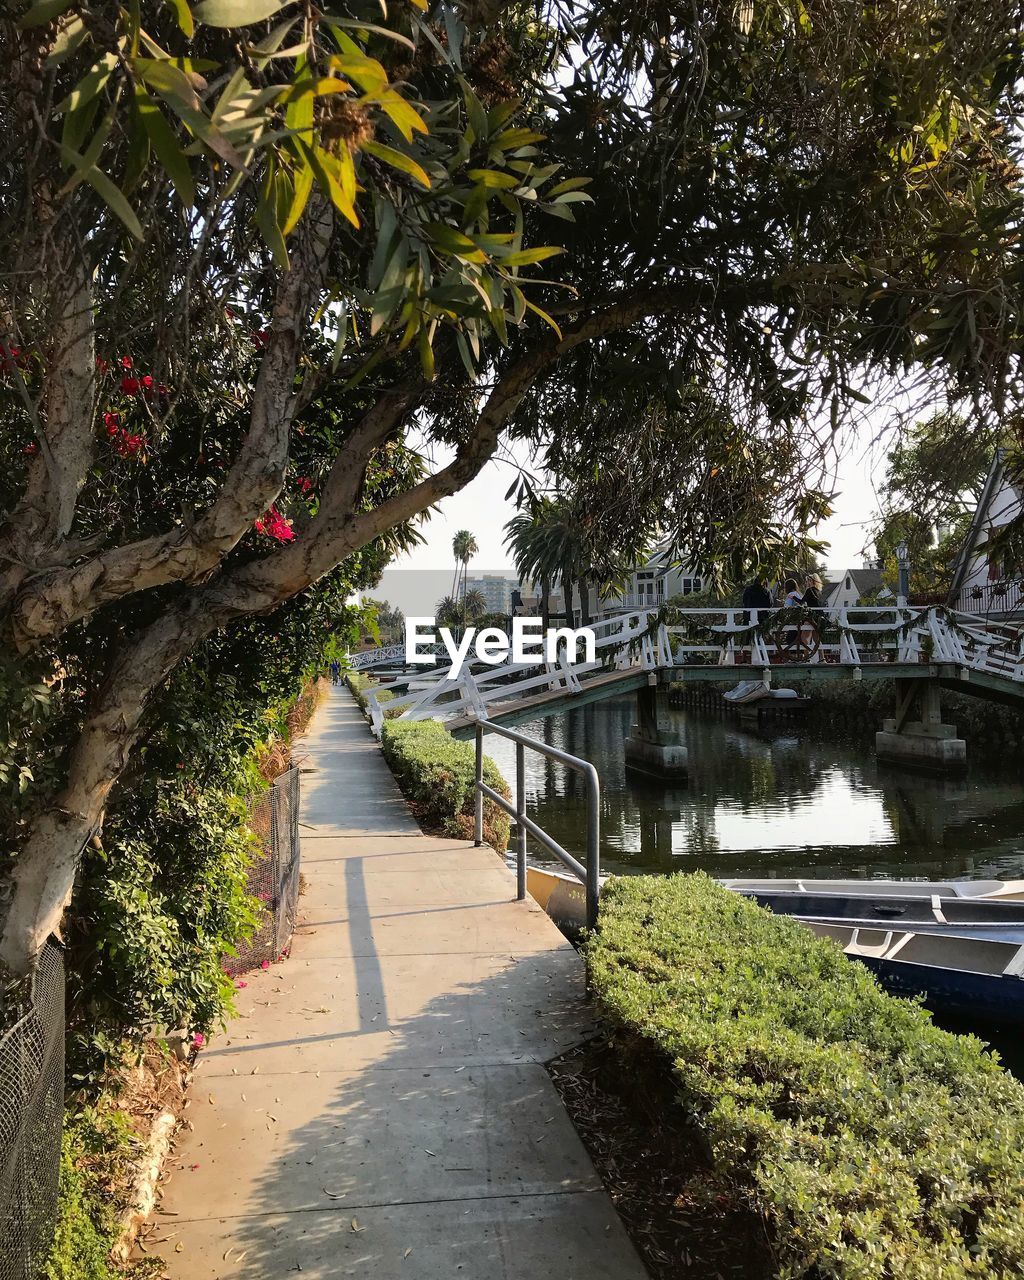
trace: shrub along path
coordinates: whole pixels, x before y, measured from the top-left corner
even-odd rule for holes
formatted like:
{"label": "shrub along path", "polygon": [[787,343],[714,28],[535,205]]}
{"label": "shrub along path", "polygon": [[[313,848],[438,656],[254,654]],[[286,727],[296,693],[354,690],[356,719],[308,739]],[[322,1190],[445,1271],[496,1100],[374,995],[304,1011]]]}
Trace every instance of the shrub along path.
{"label": "shrub along path", "polygon": [[318,711],[306,742],[312,772],[304,775],[302,922],[289,960],[247,978],[238,1019],[203,1052],[188,1113],[194,1128],[178,1142],[156,1245],[173,1280],[237,1277],[370,1277],[381,1280],[641,1280],[646,1275],[542,1065],[582,1039],[589,1028],[580,959],[537,906],[513,901],[515,881],[493,851],[420,833],[348,691],[341,688]]}

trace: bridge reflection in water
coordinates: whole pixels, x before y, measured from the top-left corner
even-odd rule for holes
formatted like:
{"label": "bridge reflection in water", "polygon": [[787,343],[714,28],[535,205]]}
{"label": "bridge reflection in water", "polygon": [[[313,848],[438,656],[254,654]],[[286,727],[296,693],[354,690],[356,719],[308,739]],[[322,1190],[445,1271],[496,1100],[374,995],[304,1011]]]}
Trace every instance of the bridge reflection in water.
{"label": "bridge reflection in water", "polygon": [[[688,747],[690,776],[686,784],[643,780],[625,770],[622,747],[635,717],[635,700],[627,695],[520,726],[526,733],[595,763],[602,783],[602,869],[609,873],[670,872],[700,868],[721,877],[769,874],[826,877],[1024,878],[1024,780],[978,758],[963,778],[945,780],[877,766],[870,735],[827,735],[812,727],[760,737],[724,721],[681,710],[664,710]],[[585,794],[574,773],[539,757],[527,769],[528,813],[566,848],[577,848],[585,830]],[[510,780],[514,778],[514,755],[507,744],[493,738],[486,747]],[[531,860],[543,865],[543,854],[531,849]]]}

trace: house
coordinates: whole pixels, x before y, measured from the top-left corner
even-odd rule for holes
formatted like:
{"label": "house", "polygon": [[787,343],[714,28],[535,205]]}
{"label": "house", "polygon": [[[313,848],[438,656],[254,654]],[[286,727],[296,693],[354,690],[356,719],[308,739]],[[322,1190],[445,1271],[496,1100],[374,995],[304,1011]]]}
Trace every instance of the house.
{"label": "house", "polygon": [[1019,474],[1008,467],[1006,449],[997,449],[995,454],[965,542],[955,562],[948,602],[953,608],[967,612],[1001,616],[1024,613],[1024,575],[1019,564],[1008,565],[988,549],[993,535],[1024,513],[1024,492],[1019,483]]}
{"label": "house", "polygon": [[837,576],[835,580],[827,584],[823,597],[823,604],[831,610],[839,610],[857,605],[860,600],[868,597],[879,600],[893,600],[893,594],[890,588],[884,584],[882,571],[875,567],[849,568]]}
{"label": "house", "polygon": [[667,565],[661,552],[657,552],[644,563],[629,574],[619,595],[610,592],[595,601],[596,612],[609,614],[637,608],[650,609],[657,608],[673,597],[685,596],[702,590],[703,583],[700,575],[686,566],[677,564]]}

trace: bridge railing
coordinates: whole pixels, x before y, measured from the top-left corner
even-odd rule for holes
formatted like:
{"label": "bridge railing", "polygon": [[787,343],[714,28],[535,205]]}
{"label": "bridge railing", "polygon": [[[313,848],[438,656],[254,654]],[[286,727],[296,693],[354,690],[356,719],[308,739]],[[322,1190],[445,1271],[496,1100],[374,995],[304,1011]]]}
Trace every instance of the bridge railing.
{"label": "bridge railing", "polygon": [[594,622],[595,654],[593,662],[569,662],[563,649],[555,660],[491,665],[469,661],[455,679],[449,664],[419,671],[387,685],[387,701],[380,703],[383,688],[365,693],[373,728],[379,734],[386,713],[410,719],[468,717],[482,721],[520,701],[527,702],[552,692],[571,696],[583,692],[588,683],[614,671],[647,671],[699,664],[767,670],[779,665],[812,667],[821,663],[838,664],[855,670],[869,664],[938,662],[1024,683],[1023,631],[1009,624],[997,625],[982,618],[932,606],[873,605],[842,608],[745,610],[741,608],[678,608],[665,615],[653,610],[629,611]]}

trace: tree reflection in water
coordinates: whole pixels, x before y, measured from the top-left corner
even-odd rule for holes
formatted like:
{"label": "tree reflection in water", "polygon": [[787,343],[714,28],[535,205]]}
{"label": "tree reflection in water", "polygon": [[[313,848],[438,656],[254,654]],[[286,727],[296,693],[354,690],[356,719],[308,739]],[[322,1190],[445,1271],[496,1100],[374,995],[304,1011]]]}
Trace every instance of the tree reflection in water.
{"label": "tree reflection in water", "polygon": [[[666,707],[664,714],[681,733],[689,751],[689,781],[662,784],[624,771],[624,742],[634,718],[633,698],[622,697],[521,726],[523,732],[594,762],[602,783],[602,865],[608,872],[666,872],[702,868],[717,876],[775,875],[1024,878],[1024,783],[990,763],[972,765],[966,777],[948,781],[876,765],[871,737],[786,726],[762,736],[739,729],[730,721]],[[571,852],[583,848],[586,797],[580,776],[554,762],[527,752],[527,798],[530,815]],[[486,746],[511,784],[515,781],[513,744],[492,736]],[[550,860],[536,848],[530,856],[540,864]]]}

